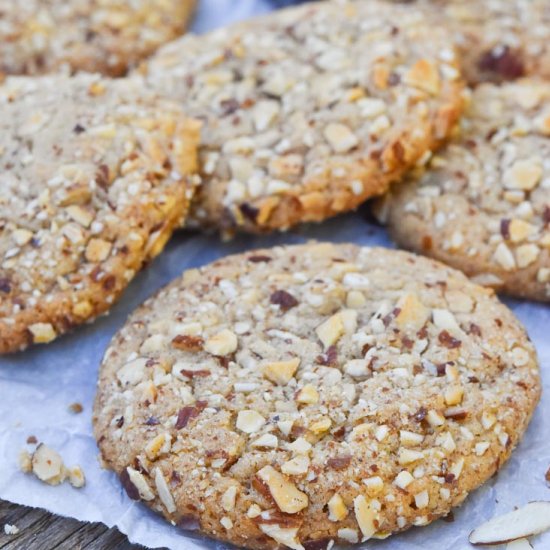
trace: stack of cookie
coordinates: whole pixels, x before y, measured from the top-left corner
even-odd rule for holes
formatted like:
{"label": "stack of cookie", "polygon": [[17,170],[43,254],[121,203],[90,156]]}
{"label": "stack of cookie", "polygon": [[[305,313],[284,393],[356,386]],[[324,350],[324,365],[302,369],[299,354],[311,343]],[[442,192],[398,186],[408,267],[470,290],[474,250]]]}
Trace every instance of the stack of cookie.
{"label": "stack of cookie", "polygon": [[228,258],[186,273],[139,308],[113,340],[103,359],[94,418],[95,431],[105,464],[118,473],[130,497],[145,502],[172,522],[251,549],[357,542],[428,523],[447,513],[498,469],[521,438],[540,395],[537,355],[523,328],[491,290],[542,301],[550,301],[550,85],[550,13],[545,0],[494,1],[480,7],[474,0],[364,0],[313,2],[199,36],[188,35],[163,46],[145,62],[138,62],[183,29],[194,2],[101,2],[79,1],[73,9],[52,0],[31,4],[23,15],[0,3],[1,32],[0,65],[5,73],[31,73],[38,76],[9,76],[0,88],[2,188],[0,209],[0,353],[21,350],[32,343],[44,343],[108,310],[146,261],[160,253],[175,228],[185,226],[230,236],[239,231],[266,233],[348,212],[377,195],[376,213],[400,245],[448,264],[397,251],[317,244],[275,248]]}

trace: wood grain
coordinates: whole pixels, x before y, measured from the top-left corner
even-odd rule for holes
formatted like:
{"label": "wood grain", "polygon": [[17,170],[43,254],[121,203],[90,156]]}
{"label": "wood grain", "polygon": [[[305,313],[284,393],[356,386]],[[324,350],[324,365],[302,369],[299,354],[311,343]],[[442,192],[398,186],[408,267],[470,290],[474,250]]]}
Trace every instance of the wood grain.
{"label": "wood grain", "polygon": [[[101,524],[83,523],[73,519],[59,517],[43,510],[19,506],[0,500],[0,550],[144,550],[141,546],[131,544],[124,535],[114,528],[110,529]],[[15,525],[20,531],[14,535],[6,535],[4,531],[4,524]]]}

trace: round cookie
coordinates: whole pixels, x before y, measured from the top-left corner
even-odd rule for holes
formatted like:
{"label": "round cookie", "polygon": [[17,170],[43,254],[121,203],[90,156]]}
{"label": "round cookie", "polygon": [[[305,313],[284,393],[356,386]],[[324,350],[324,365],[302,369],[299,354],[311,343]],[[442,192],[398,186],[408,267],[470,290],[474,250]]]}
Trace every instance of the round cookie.
{"label": "round cookie", "polygon": [[120,76],[139,61],[150,54],[161,45],[177,37],[183,32],[195,6],[195,0],[62,0],[27,0],[20,2],[9,0],[0,0],[0,73],[13,74],[39,74],[55,71],[65,66],[74,71],[100,72],[113,76]]}
{"label": "round cookie", "polygon": [[469,83],[474,84],[486,81],[500,82],[519,78],[528,75],[550,78],[550,10],[547,0],[494,0],[482,2],[475,0],[419,0],[419,4],[423,7],[430,18],[435,15],[438,22],[448,26],[452,33],[456,45],[463,57],[463,71]]}
{"label": "round cookie", "polygon": [[201,157],[204,182],[193,209],[194,225],[220,228],[230,233],[236,229],[255,231],[285,229],[300,222],[318,221],[358,206],[367,198],[381,193],[445,137],[461,112],[460,83],[453,49],[445,32],[426,24],[419,9],[375,0],[338,3],[316,2],[280,11],[201,36],[187,36],[162,48],[142,69],[149,74],[150,85],[184,103],[190,114],[204,120]]}
{"label": "round cookie", "polygon": [[461,133],[449,147],[435,156],[425,171],[396,186],[379,207],[379,218],[388,224],[391,235],[400,246],[434,257],[462,270],[478,282],[510,295],[550,302],[550,152],[550,83],[524,80],[503,85],[483,84],[473,92]]}
{"label": "round cookie", "polygon": [[19,350],[31,343],[44,343],[108,309],[144,263],[161,251],[173,229],[182,223],[195,185],[193,173],[197,168],[196,152],[199,135],[199,123],[185,116],[180,106],[167,101],[148,91],[140,79],[114,81],[97,76],[81,74],[75,77],[10,77],[0,89],[0,167],[2,174],[0,201],[0,353]]}
{"label": "round cookie", "polygon": [[525,429],[540,395],[540,384],[535,351],[521,325],[491,291],[473,284],[461,273],[436,262],[404,252],[339,244],[313,244],[279,247],[225,258],[201,269],[189,271],[142,305],[114,338],[103,359],[94,414],[95,434],[106,466],[118,473],[131,499],[142,500],[183,529],[198,529],[213,537],[255,550],[285,547],[301,550],[309,543],[351,542],[384,537],[413,525],[424,525],[447,513],[487,479],[506,461]]}

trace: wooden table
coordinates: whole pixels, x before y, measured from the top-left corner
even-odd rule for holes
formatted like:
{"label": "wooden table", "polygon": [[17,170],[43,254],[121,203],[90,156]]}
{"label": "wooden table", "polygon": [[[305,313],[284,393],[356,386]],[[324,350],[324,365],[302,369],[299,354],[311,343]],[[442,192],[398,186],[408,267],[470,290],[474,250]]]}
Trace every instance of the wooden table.
{"label": "wooden table", "polygon": [[[43,510],[24,507],[0,501],[0,550],[143,550],[143,547],[129,543],[126,537],[114,528],[110,529],[101,524],[83,523],[73,519],[61,518]],[[14,535],[7,535],[3,532],[5,524],[15,525],[20,531]]]}

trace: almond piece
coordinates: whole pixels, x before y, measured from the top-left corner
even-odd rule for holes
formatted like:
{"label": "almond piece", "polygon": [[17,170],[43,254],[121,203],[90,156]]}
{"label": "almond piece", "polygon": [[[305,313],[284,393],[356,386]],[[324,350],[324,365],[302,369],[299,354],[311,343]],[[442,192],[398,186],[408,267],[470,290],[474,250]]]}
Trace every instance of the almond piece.
{"label": "almond piece", "polygon": [[329,520],[334,522],[341,521],[346,518],[348,514],[348,510],[341,496],[337,493],[335,493],[328,502]]}
{"label": "almond piece", "polygon": [[541,159],[537,157],[532,157],[532,158],[517,160],[511,167],[506,170],[503,177],[506,187],[513,189],[518,189],[526,191],[529,191],[535,188],[541,180],[543,175],[543,168]]}
{"label": "almond piece", "polygon": [[160,456],[164,455],[170,451],[171,447],[171,438],[170,434],[166,433],[161,433],[148,443],[145,448],[145,452],[149,460],[153,461],[157,460]]}
{"label": "almond piece", "polygon": [[236,501],[237,491],[237,486],[233,485],[228,488],[222,496],[221,501],[222,508],[227,512],[234,510]]}
{"label": "almond piece", "polygon": [[105,240],[97,238],[91,238],[86,247],[85,254],[87,261],[94,263],[99,263],[105,261],[108,257],[110,253],[112,248],[112,244]]}
{"label": "almond piece", "polygon": [[455,384],[447,388],[444,395],[444,398],[447,405],[452,406],[461,404],[463,399],[464,391],[463,387],[459,385]]}
{"label": "almond piece", "polygon": [[301,404],[316,404],[319,400],[319,394],[317,390],[316,390],[314,386],[308,384],[301,389],[298,393],[296,397],[296,401]]}
{"label": "almond piece", "polygon": [[29,326],[28,329],[31,333],[33,338],[33,342],[39,344],[43,344],[48,343],[55,339],[57,335],[53,326],[49,323],[36,323]]}
{"label": "almond piece", "polygon": [[427,490],[425,490],[421,492],[414,495],[415,503],[417,508],[424,508],[428,506],[429,504],[429,495]]}
{"label": "almond piece", "polygon": [[61,456],[54,450],[41,443],[32,455],[32,471],[37,478],[51,485],[57,485],[63,482],[66,476],[65,468]]}
{"label": "almond piece", "polygon": [[406,470],[402,470],[395,478],[393,483],[398,487],[402,489],[406,489],[407,486],[414,481],[414,477]]}
{"label": "almond piece", "polygon": [[438,68],[431,62],[425,59],[421,59],[415,63],[404,76],[403,81],[408,85],[419,89],[433,95],[437,95],[439,92],[441,84]]}
{"label": "almond piece", "polygon": [[215,356],[225,356],[233,353],[237,350],[238,344],[238,340],[236,335],[228,329],[224,329],[213,336],[207,339],[204,345],[205,350]]}
{"label": "almond piece", "polygon": [[86,482],[84,472],[80,466],[74,466],[68,469],[69,482],[72,486],[76,488],[81,488],[85,486]]}
{"label": "almond piece", "polygon": [[12,232],[12,237],[17,246],[23,246],[27,244],[32,239],[33,235],[31,231],[24,229],[17,229]]}
{"label": "almond piece", "polygon": [[310,462],[310,458],[306,455],[298,455],[290,460],[282,464],[281,469],[284,474],[289,475],[303,475],[307,474],[309,468]]}
{"label": "almond piece", "polygon": [[155,496],[148,484],[144,476],[138,471],[131,467],[126,468],[129,478],[130,482],[134,485],[138,492],[141,499],[147,501],[153,500]]}
{"label": "almond piece", "polygon": [[377,525],[378,513],[366,499],[363,495],[358,495],[354,500],[354,506],[355,518],[363,535],[362,542],[366,541],[373,537],[377,530]]}
{"label": "almond piece", "polygon": [[532,546],[527,538],[523,538],[513,541],[509,542],[507,545],[505,550],[533,550],[533,546]]}
{"label": "almond piece", "polygon": [[299,528],[284,528],[277,524],[260,524],[259,527],[262,532],[280,544],[293,550],[304,550],[304,548],[296,538]]}
{"label": "almond piece", "polygon": [[544,501],[535,501],[504,515],[493,518],[480,526],[470,533],[469,538],[469,542],[474,545],[481,544],[501,544],[518,539],[534,536],[550,529],[550,502]]}
{"label": "almond piece", "polygon": [[433,410],[429,410],[426,416],[426,419],[430,425],[430,426],[434,427],[438,427],[444,425],[445,423],[445,417],[438,412]]}
{"label": "almond piece", "polygon": [[287,384],[292,378],[296,372],[300,364],[300,358],[294,358],[287,361],[282,361],[265,364],[263,367],[263,373],[266,378],[275,383],[282,386]]}
{"label": "almond piece", "polygon": [[176,510],[176,506],[168,485],[164,476],[161,469],[157,467],[155,468],[154,477],[155,485],[160,499],[169,514],[173,514]]}
{"label": "almond piece", "polygon": [[324,417],[312,423],[307,428],[312,432],[317,435],[327,432],[330,428],[332,424],[332,420],[328,417]]}
{"label": "almond piece", "polygon": [[341,337],[345,331],[344,325],[341,313],[336,313],[317,327],[316,331],[317,335],[323,344],[325,348],[327,348],[336,343]]}
{"label": "almond piece", "polygon": [[520,219],[511,219],[508,230],[510,236],[510,240],[514,243],[518,243],[524,240],[533,235],[537,232],[537,228],[535,226]]}
{"label": "almond piece", "polygon": [[253,410],[243,410],[238,413],[236,424],[237,429],[249,434],[259,431],[264,425],[266,421],[264,417],[257,412]]}
{"label": "almond piece", "polygon": [[413,293],[410,293],[405,295],[397,302],[396,307],[399,311],[395,318],[395,321],[398,327],[403,330],[407,328],[415,330],[418,330],[424,326],[430,315],[429,309],[425,307],[419,299],[417,295]]}
{"label": "almond piece", "polygon": [[410,449],[404,448],[399,449],[399,464],[403,465],[407,465],[417,461],[421,460],[425,457],[422,452],[416,451]]}
{"label": "almond piece", "polygon": [[402,445],[407,445],[413,446],[421,444],[424,439],[423,435],[412,432],[405,430],[400,430],[400,441]]}
{"label": "almond piece", "polygon": [[82,226],[86,228],[90,226],[94,218],[93,214],[86,209],[81,206],[77,205],[72,205],[66,208],[68,214],[72,220],[77,222]]}
{"label": "almond piece", "polygon": [[516,262],[514,256],[508,247],[505,243],[500,243],[497,247],[494,254],[493,258],[504,270],[509,271],[513,270],[516,266]]}
{"label": "almond piece", "polygon": [[516,251],[516,258],[517,264],[520,269],[523,269],[536,262],[539,256],[541,251],[539,247],[533,244],[524,244],[526,245],[519,246]]}
{"label": "almond piece", "polygon": [[358,145],[359,141],[356,135],[351,131],[349,127],[339,123],[329,123],[324,130],[324,137],[336,153],[346,153]]}
{"label": "almond piece", "polygon": [[269,465],[258,471],[257,476],[268,488],[272,497],[280,510],[285,513],[292,514],[299,512],[308,506],[308,496],[302,492],[285,476]]}

